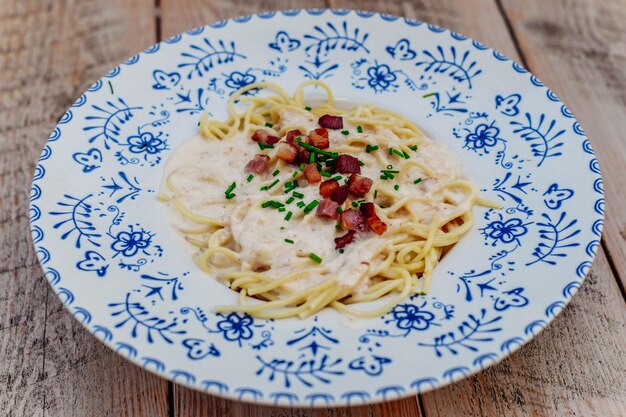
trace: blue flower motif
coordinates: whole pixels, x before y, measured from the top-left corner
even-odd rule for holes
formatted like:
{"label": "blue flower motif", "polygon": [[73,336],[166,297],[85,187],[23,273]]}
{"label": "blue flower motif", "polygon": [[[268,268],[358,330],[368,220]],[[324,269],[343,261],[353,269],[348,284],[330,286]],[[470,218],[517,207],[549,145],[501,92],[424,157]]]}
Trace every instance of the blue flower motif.
{"label": "blue flower motif", "polygon": [[369,77],[368,85],[377,92],[381,92],[387,90],[389,87],[394,85],[393,83],[397,78],[396,74],[392,71],[388,65],[384,64],[378,65],[377,64],[367,69],[367,73]]}
{"label": "blue flower motif", "polygon": [[237,90],[247,86],[255,82],[256,80],[256,76],[248,72],[244,73],[237,71],[233,71],[227,78],[224,82],[226,86],[234,90]]}
{"label": "blue flower motif", "polygon": [[143,230],[139,231],[133,231],[132,228],[130,232],[123,231],[118,233],[114,241],[111,245],[111,247],[116,253],[114,257],[120,254],[126,257],[133,257],[140,249],[145,253],[146,249],[151,245],[153,235]]}
{"label": "blue flower motif", "polygon": [[141,134],[136,136],[131,136],[127,139],[129,146],[129,151],[133,153],[138,153],[157,154],[166,149],[166,142],[158,137],[155,137],[153,133],[149,132],[145,132]]}
{"label": "blue flower motif", "polygon": [[396,306],[391,312],[393,318],[386,321],[386,323],[395,322],[395,324],[398,329],[405,330],[404,336],[408,335],[413,330],[422,331],[428,329],[435,318],[434,314],[428,311],[421,309],[424,307],[425,303],[420,306],[412,304],[401,304]]}
{"label": "blue flower motif", "polygon": [[248,340],[252,338],[254,334],[252,327],[254,323],[254,319],[250,316],[246,314],[241,316],[236,313],[230,313],[222,320],[217,323],[217,328],[222,332],[225,339],[229,341],[237,341],[241,347],[242,340]]}
{"label": "blue flower motif", "polygon": [[492,125],[482,124],[478,125],[473,133],[468,134],[465,139],[465,148],[476,151],[483,150],[488,154],[488,148],[496,145],[499,139],[498,136],[500,132],[499,128]]}
{"label": "blue flower motif", "polygon": [[505,221],[497,220],[490,222],[486,227],[481,229],[486,238],[494,239],[493,246],[499,241],[506,244],[514,241],[519,244],[518,238],[528,232],[526,224],[522,223],[522,220],[518,218],[513,218]]}

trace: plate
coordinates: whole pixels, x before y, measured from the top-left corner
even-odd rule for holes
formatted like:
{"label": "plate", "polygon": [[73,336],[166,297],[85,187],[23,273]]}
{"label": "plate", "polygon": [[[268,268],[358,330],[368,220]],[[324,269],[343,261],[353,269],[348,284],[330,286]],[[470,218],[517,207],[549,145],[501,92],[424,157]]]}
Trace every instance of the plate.
{"label": "plate", "polygon": [[[433,25],[388,15],[342,10],[292,10],[237,18],[208,25],[171,38],[124,61],[87,90],[62,117],[43,150],[33,178],[30,213],[33,239],[45,276],[69,311],[91,332],[112,349],[147,370],[184,385],[229,398],[256,403],[321,407],[382,401],[423,392],[454,382],[500,361],[540,332],[560,312],[582,283],[598,247],[603,222],[604,200],[599,166],[580,125],[552,91],[518,64],[480,43]],[[211,306],[237,301],[237,295],[197,269],[168,226],[165,207],[156,200],[164,163],[174,148],[196,132],[200,113],[206,111],[216,118],[226,118],[226,101],[235,90],[256,81],[275,81],[290,92],[305,79],[321,79],[331,86],[337,97],[354,102],[371,103],[405,114],[434,138],[452,146],[484,197],[501,203],[502,210],[475,208],[477,224],[444,258],[434,273],[431,293],[407,300],[382,317],[360,321],[329,310],[307,320],[264,321],[240,314],[215,315]]]}

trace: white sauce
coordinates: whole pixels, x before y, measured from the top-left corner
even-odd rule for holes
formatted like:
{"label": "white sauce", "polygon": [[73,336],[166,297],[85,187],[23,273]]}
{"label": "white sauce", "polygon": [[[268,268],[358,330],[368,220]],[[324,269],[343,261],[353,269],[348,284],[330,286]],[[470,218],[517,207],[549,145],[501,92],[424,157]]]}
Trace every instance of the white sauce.
{"label": "white sauce", "polygon": [[[283,165],[276,177],[271,176],[274,170],[271,163],[266,173],[257,176],[249,183],[244,167],[257,153],[264,153],[272,157],[277,149],[260,150],[249,134],[242,133],[230,139],[209,141],[198,135],[190,138],[177,148],[169,158],[165,168],[164,179],[171,175],[171,184],[181,202],[196,214],[217,219],[224,223],[234,242],[231,248],[238,252],[242,261],[241,270],[266,270],[266,274],[277,278],[307,267],[317,266],[307,255],[314,252],[321,258],[328,275],[303,277],[289,285],[294,290],[307,288],[335,274],[341,286],[365,288],[369,269],[381,259],[372,259],[376,251],[385,244],[386,239],[371,232],[361,233],[354,242],[346,246],[343,254],[335,250],[334,238],[343,235],[346,231],[337,231],[334,226],[336,221],[317,218],[314,210],[304,217],[302,210],[295,205],[299,201],[310,202],[321,199],[318,183],[307,187],[304,178],[298,180],[301,186],[295,190],[305,196],[286,206],[287,211],[281,212],[273,208],[254,207],[257,201],[271,199],[284,203],[291,196],[283,193],[283,182],[292,180],[292,173],[299,168],[294,165]],[[428,199],[428,203],[412,203],[411,208],[421,216],[424,223],[429,223],[436,213],[446,214],[452,210],[462,211],[470,204],[465,193],[450,193],[444,203],[434,192],[442,180],[462,177],[462,163],[447,147],[433,140],[419,146],[419,151],[411,153],[411,159],[423,162],[436,173],[430,179],[418,168],[412,167],[403,182],[393,182],[400,184],[399,194],[410,196],[418,195]],[[371,136],[396,137],[389,129],[378,127],[374,130],[363,128],[363,133],[357,133],[357,128],[344,121],[344,130],[350,130],[350,136],[343,135],[340,130],[329,130],[331,147],[340,146],[348,137]],[[310,130],[318,127],[315,119],[301,114],[282,111],[281,126],[302,126]],[[360,174],[375,180],[386,166],[378,162],[373,153],[363,153],[357,156],[365,163]],[[178,211],[172,208],[169,221],[175,229],[198,229],[199,225],[183,218]],[[269,191],[277,191],[272,195],[260,190],[261,185],[268,184],[276,179],[281,181]],[[229,201],[225,197],[225,191],[234,180],[237,185],[233,192],[237,196]],[[172,195],[163,182],[160,193]],[[288,210],[294,215],[290,221],[283,220]],[[395,219],[388,227],[401,223],[402,219]],[[415,178],[424,178],[418,185],[412,184]],[[285,243],[285,239],[293,240],[294,244]],[[382,148],[375,152],[388,152]]]}

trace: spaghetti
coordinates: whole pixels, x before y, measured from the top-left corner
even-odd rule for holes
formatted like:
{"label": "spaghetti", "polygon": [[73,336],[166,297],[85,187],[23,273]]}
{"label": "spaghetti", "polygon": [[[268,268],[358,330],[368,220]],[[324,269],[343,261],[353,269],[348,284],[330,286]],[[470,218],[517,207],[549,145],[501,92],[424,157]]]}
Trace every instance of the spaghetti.
{"label": "spaghetti", "polygon": [[[463,177],[460,161],[444,146],[430,139],[415,125],[402,116],[370,105],[363,105],[347,110],[335,107],[332,91],[318,80],[301,83],[292,97],[278,85],[264,82],[248,85],[233,94],[228,103],[229,119],[225,122],[210,119],[206,113],[202,115],[199,126],[201,136],[190,139],[177,150],[168,162],[160,196],[171,208],[173,225],[191,246],[196,265],[240,293],[240,304],[215,307],[216,312],[244,312],[259,318],[307,317],[326,307],[363,317],[374,317],[383,314],[410,295],[428,291],[433,270],[442,256],[473,226],[472,207],[477,204],[491,205],[479,198],[476,187]],[[311,107],[304,101],[304,89],[314,86],[326,92],[325,102]],[[353,305],[374,302],[374,307],[367,310]],[[268,89],[275,94],[262,95]]]}

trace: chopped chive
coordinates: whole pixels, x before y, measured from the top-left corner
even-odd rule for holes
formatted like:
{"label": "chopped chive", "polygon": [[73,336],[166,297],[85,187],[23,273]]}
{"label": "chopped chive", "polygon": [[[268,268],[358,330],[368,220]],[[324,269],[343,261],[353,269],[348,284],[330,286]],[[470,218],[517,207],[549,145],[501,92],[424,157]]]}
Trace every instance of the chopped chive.
{"label": "chopped chive", "polygon": [[419,184],[422,180],[422,178],[419,178],[413,181],[414,184]]}
{"label": "chopped chive", "polygon": [[321,258],[317,255],[315,253],[311,253],[308,255],[310,259],[319,264],[323,263],[322,262],[322,258]]}
{"label": "chopped chive", "polygon": [[234,181],[227,189],[225,192],[225,195],[226,199],[231,199],[235,197],[236,195],[231,192],[236,188],[236,184]]}
{"label": "chopped chive", "polygon": [[281,180],[277,179],[275,181],[270,184],[271,185],[261,187],[260,190],[263,191],[268,190],[275,186],[275,185]]}
{"label": "chopped chive", "polygon": [[336,230],[341,230],[341,226],[338,224],[336,224],[335,227]]}
{"label": "chopped chive", "polygon": [[280,172],[279,170],[275,170],[272,174],[272,176],[277,176]]}
{"label": "chopped chive", "polygon": [[394,148],[390,147],[388,153],[390,155],[392,155],[394,151]]}
{"label": "chopped chive", "polygon": [[339,253],[342,253],[342,255],[345,251],[342,247],[340,250],[339,248]]}
{"label": "chopped chive", "polygon": [[300,169],[300,171],[304,171],[305,165],[304,163],[301,163],[299,167]]}
{"label": "chopped chive", "polygon": [[394,168],[393,167],[391,164],[390,164],[385,167],[389,170]]}
{"label": "chopped chive", "polygon": [[337,206],[337,211],[338,213],[342,213],[343,211],[343,209],[340,205],[338,208]]}
{"label": "chopped chive", "polygon": [[285,230],[285,228],[286,227],[282,226],[281,225],[280,230]]}
{"label": "chopped chive", "polygon": [[292,178],[294,178],[298,176],[298,171],[296,171],[292,174]]}
{"label": "chopped chive", "polygon": [[332,175],[328,172],[324,171],[320,171],[320,175],[324,176],[325,177],[329,177]]}
{"label": "chopped chive", "polygon": [[283,212],[286,211],[285,207],[279,207],[278,210],[279,212]]}
{"label": "chopped chive", "polygon": [[294,244],[294,241],[290,239],[284,239],[285,242],[290,244]]}
{"label": "chopped chive", "polygon": [[432,92],[434,93],[430,93],[423,95],[423,98],[427,98],[435,95],[437,93]]}
{"label": "chopped chive", "polygon": [[402,153],[403,153],[403,157],[406,159],[409,159],[410,157],[410,155],[403,150]]}
{"label": "chopped chive", "polygon": [[308,106],[307,107],[306,105],[305,110],[310,111],[312,108]]}
{"label": "chopped chive", "polygon": [[338,181],[342,179],[343,178],[339,175],[336,176],[331,178],[334,180]]}
{"label": "chopped chive", "polygon": [[364,164],[361,160],[358,160],[358,164],[362,167],[363,166],[365,166],[365,162]]}
{"label": "chopped chive", "polygon": [[363,131],[361,126],[357,126],[357,131],[358,133],[362,133]]}
{"label": "chopped chive", "polygon": [[374,199],[377,198],[378,191],[376,189],[374,192],[373,198],[374,196]]}
{"label": "chopped chive", "polygon": [[199,123],[198,121],[197,126],[200,126],[200,122]]}
{"label": "chopped chive", "polygon": [[417,151],[418,149],[418,145],[413,145],[408,147],[414,151]]}
{"label": "chopped chive", "polygon": [[315,200],[313,201],[307,205],[306,206],[303,211],[305,212],[303,213],[308,213],[314,209],[319,203],[319,201]]}
{"label": "chopped chive", "polygon": [[271,128],[273,127],[273,124],[269,122],[267,122],[266,121],[265,126]]}
{"label": "chopped chive", "polygon": [[306,143],[300,140],[296,142],[298,143],[298,144],[306,149],[319,154],[327,156],[334,159],[338,158],[338,153],[334,152],[329,152],[314,146]]}
{"label": "chopped chive", "polygon": [[348,130],[344,130],[340,132],[344,135],[349,135],[349,131]]}
{"label": "chopped chive", "polygon": [[275,208],[280,208],[284,206],[284,204],[274,200],[270,200],[265,202],[260,205],[264,208],[271,206]]}
{"label": "chopped chive", "polygon": [[284,219],[285,221],[289,221],[292,216],[293,213],[290,211],[288,211]]}
{"label": "chopped chive", "polygon": [[250,174],[247,178],[247,182],[251,182],[253,180],[254,176],[255,175]]}
{"label": "chopped chive", "polygon": [[300,208],[302,208],[307,204],[302,201],[299,201],[297,204],[297,206]]}
{"label": "chopped chive", "polygon": [[291,204],[295,199],[295,197],[291,196],[293,197],[289,197],[286,201],[286,204]]}
{"label": "chopped chive", "polygon": [[352,207],[356,208],[359,207],[359,203],[355,201],[354,201],[351,203]]}
{"label": "chopped chive", "polygon": [[293,192],[292,194],[293,196],[301,199],[302,198],[304,198],[304,194],[297,192]]}
{"label": "chopped chive", "polygon": [[403,158],[407,159],[410,157],[402,151],[395,149],[393,149],[393,153],[394,153],[399,156]]}
{"label": "chopped chive", "polygon": [[297,180],[293,180],[285,183],[285,193],[288,193],[295,189],[299,187],[298,181]]}
{"label": "chopped chive", "polygon": [[397,184],[395,186],[394,184],[394,188],[397,192],[398,191],[400,186]]}
{"label": "chopped chive", "polygon": [[260,141],[257,142],[257,143],[260,149],[262,150],[270,148],[274,148],[274,145],[264,144]]}
{"label": "chopped chive", "polygon": [[366,152],[369,153],[375,151],[379,149],[379,146],[375,145],[370,145],[368,144],[365,149]]}
{"label": "chopped chive", "polygon": [[313,152],[310,154],[309,161],[310,163],[314,163],[315,161],[316,155],[317,154]]}

